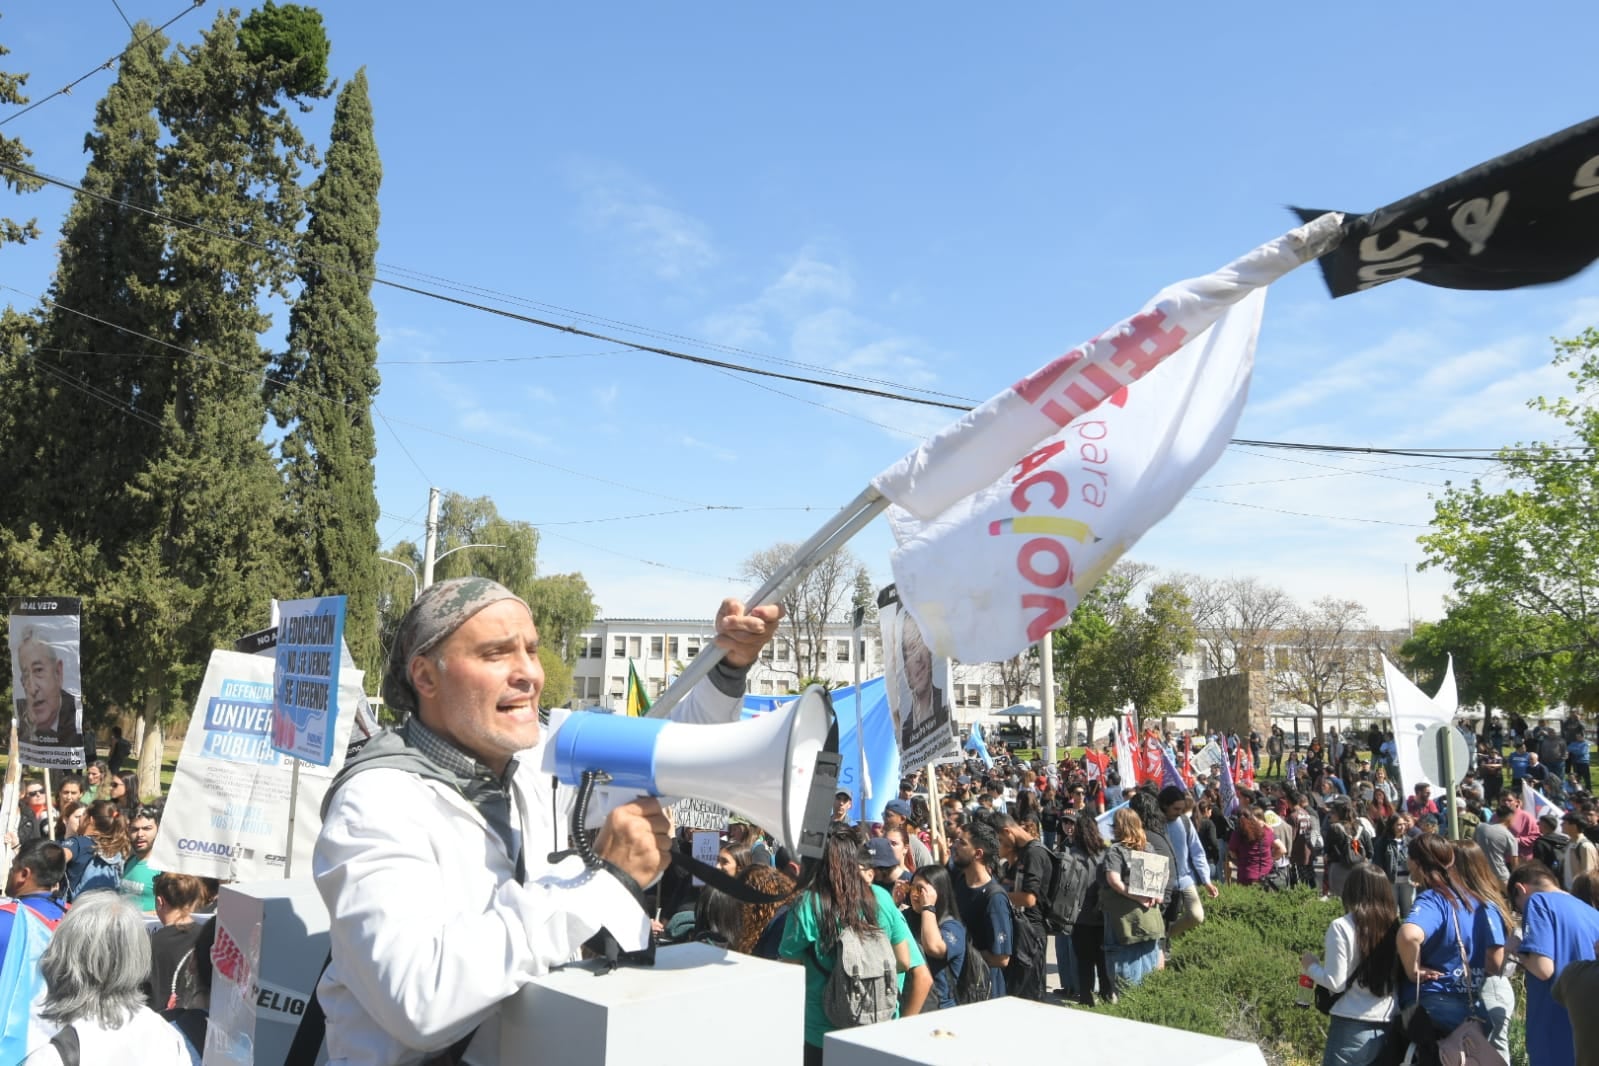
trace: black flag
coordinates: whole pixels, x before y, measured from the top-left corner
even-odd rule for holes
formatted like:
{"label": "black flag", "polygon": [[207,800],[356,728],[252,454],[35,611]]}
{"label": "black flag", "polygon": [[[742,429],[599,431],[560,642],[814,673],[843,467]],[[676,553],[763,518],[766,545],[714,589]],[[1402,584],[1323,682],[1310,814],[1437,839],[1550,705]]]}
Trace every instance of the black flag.
{"label": "black flag", "polygon": [[[1325,281],[1334,298],[1404,278],[1446,288],[1498,290],[1555,282],[1574,276],[1599,256],[1599,117],[1514,150],[1371,213],[1347,218],[1340,247],[1319,260]],[[1324,211],[1292,208],[1306,222]]]}

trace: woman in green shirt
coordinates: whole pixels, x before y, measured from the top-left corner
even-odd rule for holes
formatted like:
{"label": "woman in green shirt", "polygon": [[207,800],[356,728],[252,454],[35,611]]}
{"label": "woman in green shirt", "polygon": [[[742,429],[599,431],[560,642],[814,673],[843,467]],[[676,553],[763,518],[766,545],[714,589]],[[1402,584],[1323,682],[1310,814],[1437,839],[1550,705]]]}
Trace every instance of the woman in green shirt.
{"label": "woman in green shirt", "polygon": [[828,1021],[823,1002],[827,981],[836,962],[840,932],[847,928],[862,937],[885,936],[893,949],[899,978],[900,998],[896,1017],[917,1014],[931,989],[932,976],[904,918],[887,891],[872,884],[872,870],[864,836],[858,828],[840,823],[831,831],[822,856],[802,876],[800,898],[790,913],[778,955],[804,965],[806,970],[804,1044],[804,1066],[821,1066],[824,1034],[838,1027]]}

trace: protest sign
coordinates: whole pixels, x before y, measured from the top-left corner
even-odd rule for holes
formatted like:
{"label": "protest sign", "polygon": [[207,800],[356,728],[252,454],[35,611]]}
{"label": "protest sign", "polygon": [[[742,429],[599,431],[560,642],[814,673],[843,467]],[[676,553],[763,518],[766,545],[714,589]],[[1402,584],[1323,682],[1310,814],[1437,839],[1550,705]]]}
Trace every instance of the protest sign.
{"label": "protest sign", "polygon": [[[218,650],[212,654],[188,728],[165,809],[162,827],[149,861],[155,869],[232,880],[283,877],[293,775],[289,761],[271,745],[275,661],[271,657]],[[363,673],[347,666],[341,673],[338,703],[342,712],[334,718],[335,760],[325,767],[305,764],[299,777],[299,816],[295,823],[293,848],[296,866],[306,869],[319,829],[322,797],[342,763],[357,705],[362,698]]]}
{"label": "protest sign", "polygon": [[[720,833],[714,830],[697,830],[692,833],[691,852],[692,858],[707,865],[715,866],[720,850]],[[694,885],[699,886],[705,883],[700,877],[694,876],[692,880]]]}
{"label": "protest sign", "polygon": [[13,692],[21,761],[28,765],[53,769],[81,768],[85,759],[82,725],[82,691],[80,661],[80,599],[69,597],[18,597],[10,600],[9,641],[13,671]]}
{"label": "protest sign", "polygon": [[728,823],[729,812],[727,808],[705,800],[690,798],[684,798],[671,805],[669,809],[673,823],[678,829],[705,830],[724,830]]}
{"label": "protest sign", "polygon": [[275,751],[321,766],[328,766],[333,758],[346,597],[334,596],[281,602],[275,658],[272,746]]}
{"label": "protest sign", "polygon": [[1164,896],[1171,878],[1172,864],[1166,856],[1151,852],[1128,852],[1128,876],[1126,888],[1129,895],[1140,897],[1160,899]]}
{"label": "protest sign", "polygon": [[918,767],[959,752],[960,746],[951,711],[950,660],[935,656],[925,640],[917,620],[902,607],[895,585],[886,587],[878,596],[879,622],[882,637],[886,691],[903,766]]}

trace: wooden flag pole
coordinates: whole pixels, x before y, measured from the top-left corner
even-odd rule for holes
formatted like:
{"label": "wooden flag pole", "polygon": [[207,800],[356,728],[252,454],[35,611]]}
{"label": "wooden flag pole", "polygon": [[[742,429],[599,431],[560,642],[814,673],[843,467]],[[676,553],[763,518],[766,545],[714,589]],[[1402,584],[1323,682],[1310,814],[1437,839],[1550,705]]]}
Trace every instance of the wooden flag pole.
{"label": "wooden flag pole", "polygon": [[933,852],[935,860],[940,863],[948,862],[948,848],[946,835],[944,829],[941,803],[935,764],[929,763],[926,767],[931,824],[929,828],[934,843]]}

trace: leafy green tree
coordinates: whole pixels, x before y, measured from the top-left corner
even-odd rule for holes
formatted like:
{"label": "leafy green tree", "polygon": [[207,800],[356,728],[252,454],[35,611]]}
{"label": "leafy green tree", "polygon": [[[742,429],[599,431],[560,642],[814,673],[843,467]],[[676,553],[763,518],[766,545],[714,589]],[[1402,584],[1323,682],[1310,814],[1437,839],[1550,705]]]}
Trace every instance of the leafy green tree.
{"label": "leafy green tree", "polygon": [[1547,639],[1541,619],[1527,615],[1497,597],[1478,595],[1448,602],[1442,620],[1417,624],[1414,635],[1403,644],[1399,652],[1421,686],[1430,691],[1441,682],[1452,655],[1459,698],[1461,706],[1479,705],[1485,710],[1480,729],[1485,737],[1490,730],[1494,710],[1534,718],[1550,702],[1548,694],[1556,685],[1558,668],[1553,657],[1540,653]]}
{"label": "leafy green tree", "polygon": [[378,668],[378,509],[372,464],[377,452],[371,402],[378,389],[376,312],[371,300],[377,245],[381,167],[373,134],[367,79],[363,68],[338,94],[323,171],[309,189],[309,220],[300,245],[299,272],[303,287],[291,310],[287,350],[278,356],[267,384],[268,403],[280,427],[291,427],[280,445],[288,500],[289,538],[296,570],[304,575],[310,595],[348,595],[346,638],[355,661],[370,672]]}
{"label": "leafy green tree", "polygon": [[1559,421],[1577,448],[1541,442],[1504,449],[1498,456],[1500,469],[1512,481],[1509,487],[1493,492],[1476,479],[1466,486],[1450,486],[1436,502],[1431,532],[1419,537],[1429,564],[1448,568],[1461,600],[1482,596],[1498,599],[1522,617],[1536,619],[1541,650],[1556,673],[1552,696],[1591,711],[1599,707],[1599,521],[1599,475],[1593,464],[1599,452],[1599,412],[1591,401],[1599,382],[1599,330],[1590,328],[1575,338],[1557,341],[1555,364],[1567,367],[1574,395],[1553,399],[1538,397],[1528,406]]}
{"label": "leafy green tree", "polygon": [[[16,168],[26,168],[31,152],[18,138],[0,136],[0,180],[13,191],[19,193],[32,192],[42,187],[43,181]],[[23,243],[40,235],[35,219],[20,223],[8,218],[0,218],[0,243]],[[0,71],[0,104],[19,105],[26,104],[29,98],[22,93],[28,76]],[[0,46],[0,57],[9,54],[9,49]]]}
{"label": "leafy green tree", "polygon": [[1119,709],[1112,666],[1111,626],[1105,615],[1105,605],[1094,590],[1084,597],[1073,612],[1069,624],[1052,634],[1058,709],[1066,716],[1066,736],[1072,738],[1074,720],[1081,716],[1091,739],[1094,720],[1115,715]]}
{"label": "leafy green tree", "polygon": [[1163,581],[1152,584],[1140,605],[1129,600],[1120,603],[1111,617],[1110,668],[1121,701],[1132,705],[1139,722],[1175,714],[1182,706],[1179,666],[1179,657],[1193,649],[1196,632],[1187,595],[1177,583]]}
{"label": "leafy green tree", "polygon": [[[502,517],[490,497],[470,498],[454,493],[444,493],[440,504],[435,581],[475,574],[498,581],[528,603],[540,633],[540,660],[547,678],[541,703],[555,707],[570,700],[572,672],[578,649],[578,637],[597,615],[590,588],[580,574],[537,574],[538,531],[531,524]],[[390,647],[397,626],[411,600],[413,578],[400,567],[385,565],[379,584],[379,614],[384,648]],[[422,574],[422,548],[405,541],[387,554]]]}
{"label": "leafy green tree", "polygon": [[325,96],[330,48],[320,13],[314,9],[295,4],[277,5],[271,0],[266,0],[263,6],[245,18],[239,29],[238,37],[240,49],[251,62],[276,64],[273,73],[292,95]]}

